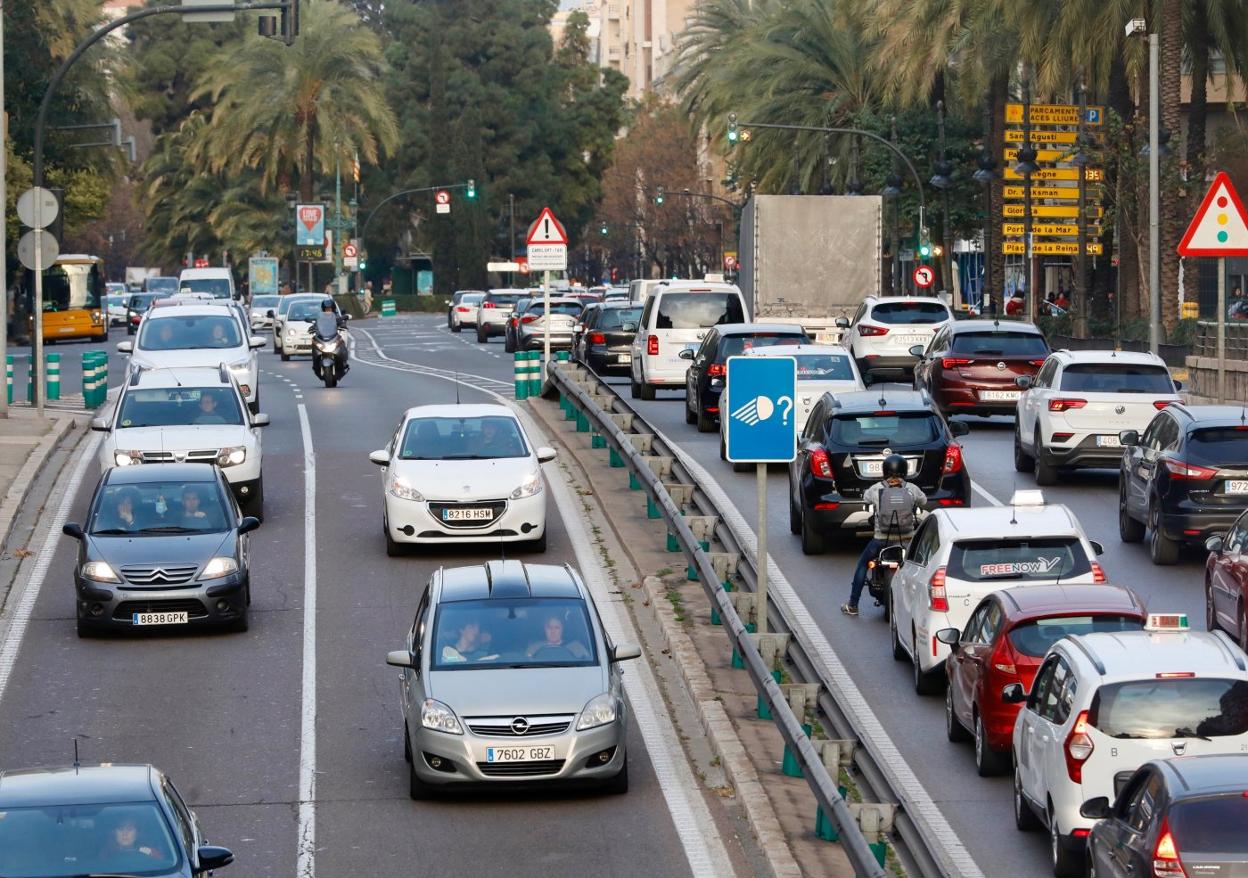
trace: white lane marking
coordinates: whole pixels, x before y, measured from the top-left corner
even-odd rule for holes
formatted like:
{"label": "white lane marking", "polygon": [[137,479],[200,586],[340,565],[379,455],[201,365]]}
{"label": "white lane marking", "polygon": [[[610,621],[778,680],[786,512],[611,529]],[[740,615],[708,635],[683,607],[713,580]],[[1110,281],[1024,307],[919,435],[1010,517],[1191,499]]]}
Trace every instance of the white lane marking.
{"label": "white lane marking", "polygon": [[370,332],[360,329],[361,334],[369,340],[377,356],[395,365],[388,365],[384,363],[373,363],[359,356],[359,361],[372,366],[431,375],[460,383],[488,393],[492,392],[471,383],[458,379],[469,378],[503,387],[510,391],[514,391],[514,382],[502,380],[464,371],[439,369],[407,362],[390,357],[383,352],[380,345]]}
{"label": "white lane marking", "polygon": [[316,614],[317,610],[316,561],[316,491],[315,460],[310,426],[305,405],[299,403],[298,410],[304,453],[305,510],[304,567],[302,698],[300,729],[299,797],[296,877],[313,878],[315,871],[315,795],[317,690],[316,667]]}
{"label": "white lane marking", "polygon": [[47,519],[47,532],[29,578],[16,601],[10,601],[11,612],[0,639],[0,701],[2,701],[10,678],[16,664],[21,645],[43,585],[59,538],[87,469],[95,460],[96,451],[103,436],[97,433],[91,436],[64,487],[60,503],[54,514]]}
{"label": "white lane marking", "polygon": [[972,487],[973,491],[988,501],[992,506],[1004,506],[1003,502],[998,499],[984,488],[977,482],[972,481]]}

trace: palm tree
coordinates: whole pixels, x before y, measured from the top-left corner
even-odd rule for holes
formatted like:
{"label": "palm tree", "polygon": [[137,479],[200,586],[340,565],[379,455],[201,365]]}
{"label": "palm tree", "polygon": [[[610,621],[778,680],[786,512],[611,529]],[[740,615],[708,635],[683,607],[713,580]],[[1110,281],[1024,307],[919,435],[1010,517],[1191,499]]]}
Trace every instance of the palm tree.
{"label": "palm tree", "polygon": [[166,133],[158,139],[155,150],[143,167],[144,194],[147,207],[146,226],[146,253],[158,262],[177,262],[186,252],[203,253],[219,248],[221,241],[213,231],[209,216],[212,206],[220,196],[222,185],[218,174],[204,173],[195,160],[198,148],[205,140],[206,122],[202,114],[194,113],[183,121],[178,129]]}
{"label": "palm tree", "polygon": [[207,132],[206,154],[210,168],[217,171],[240,164],[260,171],[262,187],[280,186],[297,174],[301,198],[312,200],[315,173],[333,173],[336,163],[349,164],[354,149],[370,164],[394,150],[399,140],[397,121],[386,100],[381,80],[382,50],[376,33],[361,24],[356,12],[338,3],[325,1],[305,4],[300,35],[292,48],[284,49],[260,37],[251,37],[240,47],[226,47],[218,63],[205,73],[193,97],[208,96],[216,103]]}

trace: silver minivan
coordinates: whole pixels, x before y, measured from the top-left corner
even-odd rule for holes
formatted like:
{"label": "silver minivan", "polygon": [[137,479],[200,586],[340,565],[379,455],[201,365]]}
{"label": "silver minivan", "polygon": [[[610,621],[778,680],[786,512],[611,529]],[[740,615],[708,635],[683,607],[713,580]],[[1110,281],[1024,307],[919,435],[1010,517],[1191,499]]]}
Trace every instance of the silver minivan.
{"label": "silver minivan", "polygon": [[404,753],[409,765],[410,796],[417,800],[456,786],[586,781],[616,794],[628,791],[626,740],[628,707],[623,695],[620,662],[640,656],[637,645],[611,643],[592,599],[577,573],[570,566],[538,565],[502,560],[435,571],[422,594],[404,649],[388,653],[387,664],[401,668],[401,696],[404,719]]}

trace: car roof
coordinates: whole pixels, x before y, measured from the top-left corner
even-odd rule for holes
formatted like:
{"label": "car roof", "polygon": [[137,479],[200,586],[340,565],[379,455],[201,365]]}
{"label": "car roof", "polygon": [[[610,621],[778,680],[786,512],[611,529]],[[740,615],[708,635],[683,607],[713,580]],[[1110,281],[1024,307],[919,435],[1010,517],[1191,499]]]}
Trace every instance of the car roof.
{"label": "car roof", "polygon": [[1039,335],[1043,335],[1040,329],[1032,323],[1014,320],[998,320],[977,319],[955,321],[950,324],[952,331],[956,334],[964,332],[1012,332]]}
{"label": "car roof", "polygon": [[407,409],[404,415],[405,419],[417,417],[470,417],[503,416],[515,419],[515,414],[508,406],[497,404],[477,403],[479,404],[436,404],[417,406]]}
{"label": "car roof", "polygon": [[752,335],[762,333],[776,333],[795,336],[806,335],[805,330],[800,325],[790,324],[758,322],[760,323],[746,323],[726,324],[715,327],[722,337]]}
{"label": "car roof", "polygon": [[997,591],[1002,607],[1010,618],[1029,618],[1066,612],[1075,613],[1083,611],[1102,613],[1118,612],[1146,616],[1146,607],[1136,593],[1127,587],[1107,584],[1073,584],[1017,586]]}
{"label": "car roof", "polygon": [[925,392],[899,389],[873,389],[864,391],[843,392],[835,394],[835,400],[838,404],[837,412],[841,413],[875,411],[883,409],[899,409],[932,411],[930,399]]}
{"label": "car roof", "polygon": [[993,506],[939,509],[933,513],[948,522],[949,528],[941,528],[955,541],[960,541],[1027,536],[1037,537],[1083,535],[1077,520],[1071,511],[1063,504],[1047,504],[1043,505]]}
{"label": "car roof", "polygon": [[804,343],[800,344],[768,345],[763,347],[754,347],[742,354],[748,356],[792,356],[802,354],[817,354],[850,357],[849,353],[845,348],[835,345]]}
{"label": "car roof", "polygon": [[233,277],[230,269],[222,267],[207,267],[205,268],[191,268],[183,269],[180,273],[179,278],[208,278]]}
{"label": "car roof", "polygon": [[173,318],[177,319],[195,316],[208,316],[219,315],[222,310],[230,311],[235,306],[223,299],[217,304],[197,301],[180,305],[175,308],[161,308],[152,312],[148,318],[152,320]]}
{"label": "car roof", "polygon": [[487,295],[494,295],[498,294],[507,295],[522,295],[533,292],[532,291],[524,288],[492,288],[487,293]]}
{"label": "car roof", "polygon": [[139,485],[157,482],[169,481],[198,482],[207,483],[216,481],[215,465],[207,466],[202,463],[157,463],[138,466],[112,467],[104,475],[102,481],[112,485]]}
{"label": "car roof", "polygon": [[1248,406],[1242,405],[1194,405],[1182,403],[1177,403],[1167,407],[1186,414],[1196,423],[1192,425],[1196,427],[1211,426],[1231,426],[1248,425]]}
{"label": "car roof", "polygon": [[944,307],[949,311],[949,307],[944,301],[937,297],[933,296],[894,296],[884,295],[876,296],[868,296],[863,300],[872,304],[895,303],[935,303]]}
{"label": "car roof", "polygon": [[129,384],[130,387],[143,388],[164,388],[186,386],[227,386],[232,383],[227,374],[223,376],[221,368],[201,367],[162,367],[158,368],[136,368],[134,377]]}
{"label": "car roof", "polygon": [[1152,764],[1159,766],[1173,799],[1180,799],[1211,794],[1236,792],[1248,795],[1248,755],[1241,753],[1223,753],[1152,760]]}
{"label": "car roof", "polygon": [[1061,349],[1053,352],[1054,356],[1068,363],[1112,363],[1158,365],[1165,367],[1164,361],[1157,355],[1150,352],[1120,351],[1106,349],[1073,351],[1066,349]]}
{"label": "car roof", "polygon": [[493,560],[481,565],[440,569],[440,601],[456,601],[537,597],[542,598],[584,598],[578,579],[568,566],[528,564],[515,560]]}
{"label": "car roof", "polygon": [[151,765],[125,764],[102,764],[93,766],[41,768],[0,771],[0,808],[34,807],[64,804],[96,804],[155,800],[153,774],[156,770]]}
{"label": "car roof", "polygon": [[668,292],[727,292],[740,294],[740,290],[736,285],[718,281],[692,280],[665,280],[658,283],[651,291],[651,295],[661,295]]}
{"label": "car roof", "polygon": [[1056,644],[1077,661],[1091,664],[1096,672],[1104,677],[1128,680],[1155,678],[1159,673],[1190,672],[1203,676],[1228,674],[1234,678],[1248,679],[1248,674],[1242,654],[1238,655],[1216,632],[1187,630],[1183,631],[1150,631],[1096,632],[1083,635],[1069,636]]}
{"label": "car roof", "polygon": [[[550,304],[572,304],[580,306],[584,304],[578,298],[565,296],[550,296]],[[543,297],[536,297],[531,297],[529,305],[544,305]]]}

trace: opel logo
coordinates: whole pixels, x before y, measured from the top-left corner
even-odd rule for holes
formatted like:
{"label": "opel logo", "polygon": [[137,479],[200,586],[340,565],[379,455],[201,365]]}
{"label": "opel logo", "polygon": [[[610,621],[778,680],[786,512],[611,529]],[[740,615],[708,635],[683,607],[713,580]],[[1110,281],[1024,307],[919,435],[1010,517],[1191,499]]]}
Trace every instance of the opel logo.
{"label": "opel logo", "polygon": [[514,734],[518,736],[522,736],[526,734],[529,729],[529,722],[523,717],[515,717],[511,723],[511,728]]}
{"label": "opel logo", "polygon": [[1005,361],[1000,361],[996,364],[996,368],[1000,371],[1004,371],[1007,367]]}
{"label": "opel logo", "polygon": [[1124,405],[1120,405],[1115,408],[1116,414],[1121,415],[1125,413],[1126,410]]}

